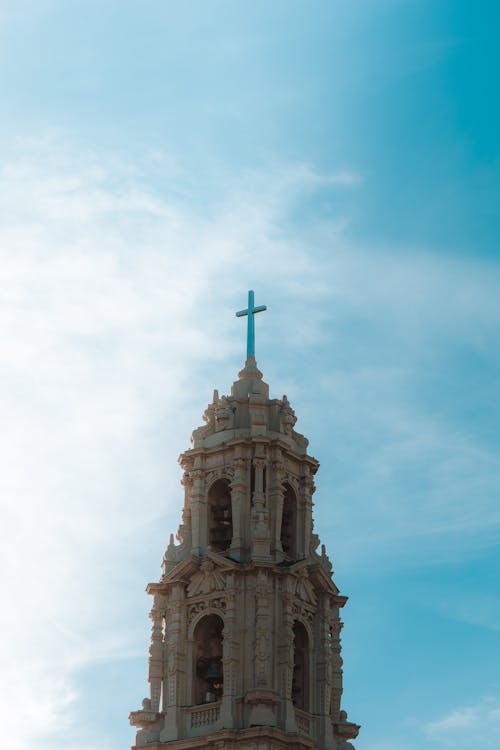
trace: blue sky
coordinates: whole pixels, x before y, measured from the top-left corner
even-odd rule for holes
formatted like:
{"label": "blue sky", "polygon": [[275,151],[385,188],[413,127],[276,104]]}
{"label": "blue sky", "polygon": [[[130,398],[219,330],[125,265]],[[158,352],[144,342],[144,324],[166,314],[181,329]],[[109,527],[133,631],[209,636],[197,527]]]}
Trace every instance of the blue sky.
{"label": "blue sky", "polygon": [[2,383],[2,601],[2,727],[10,749],[117,750],[133,742],[127,716],[145,696],[149,620],[145,583],[156,578],[168,536],[179,524],[182,495],[177,461],[215,388],[227,393],[244,357],[244,325],[234,317],[252,287],[269,311],[257,319],[257,359],[274,396],[287,393],[320,464],[314,523],[334,562],[336,582],[350,598],[344,616],[345,708],[363,726],[357,750],[497,749],[500,741],[499,460],[499,191],[498,8],[489,2],[377,0],[294,2],[22,1],[0,3],[0,211]]}

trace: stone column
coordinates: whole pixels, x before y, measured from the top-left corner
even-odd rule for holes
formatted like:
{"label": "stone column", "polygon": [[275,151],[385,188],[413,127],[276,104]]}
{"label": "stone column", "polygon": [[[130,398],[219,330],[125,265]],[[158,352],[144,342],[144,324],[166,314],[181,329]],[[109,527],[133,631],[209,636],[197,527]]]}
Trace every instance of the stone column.
{"label": "stone column", "polygon": [[255,596],[255,634],[253,646],[253,655],[254,689],[247,692],[245,699],[250,708],[249,721],[250,725],[267,726],[276,726],[277,722],[276,711],[276,705],[279,701],[279,696],[273,688],[274,654],[274,640],[276,636],[276,628],[273,628],[273,592],[272,588],[273,580],[268,570],[259,569],[256,577]]}
{"label": "stone column", "polygon": [[185,675],[185,625],[184,608],[182,604],[184,597],[183,584],[176,584],[171,591],[166,611],[167,628],[166,637],[167,654],[166,697],[167,712],[165,726],[160,736],[160,741],[170,741],[179,738],[181,730],[179,708],[183,703],[182,689]]}
{"label": "stone column", "polygon": [[189,472],[190,479],[192,480],[191,501],[192,515],[192,548],[193,554],[200,555],[204,546],[208,543],[206,527],[206,504],[204,501],[204,483],[205,475],[202,469],[196,468]]}
{"label": "stone column", "polygon": [[255,471],[255,487],[253,495],[252,526],[252,559],[270,559],[270,545],[269,514],[265,506],[265,498],[263,490],[263,471],[266,465],[265,458],[255,458],[253,464]]}
{"label": "stone column", "polygon": [[161,690],[163,675],[163,652],[164,648],[163,639],[163,623],[164,619],[163,614],[157,607],[156,601],[151,611],[150,616],[152,624],[151,644],[149,650],[149,678],[150,688],[151,710],[156,712],[160,711]]}
{"label": "stone column", "polygon": [[238,681],[241,670],[240,653],[240,646],[238,622],[237,594],[236,583],[234,574],[228,574],[226,581],[225,598],[226,605],[224,621],[223,640],[223,665],[224,685],[221,712],[221,727],[226,728],[236,728],[235,700],[240,691]]}
{"label": "stone column", "polygon": [[272,552],[277,560],[281,561],[284,557],[281,540],[282,518],[283,513],[284,491],[283,487],[285,466],[281,460],[277,459],[272,462],[272,470],[269,496],[270,500],[270,507],[274,516]]}
{"label": "stone column", "polygon": [[254,677],[256,686],[267,688],[271,688],[272,664],[272,648],[271,639],[272,634],[271,611],[271,594],[269,577],[266,571],[260,570],[257,575],[255,594],[255,632],[254,655],[255,673]]}
{"label": "stone column", "polygon": [[185,492],[184,506],[182,514],[182,523],[179,528],[179,534],[182,538],[182,546],[191,551],[192,545],[192,521],[191,502],[193,483],[193,479],[188,472],[184,472],[182,482]]}
{"label": "stone column", "polygon": [[242,525],[247,486],[246,467],[246,462],[241,456],[237,456],[233,462],[234,474],[231,484],[232,516],[233,530],[233,537],[230,551],[232,559],[241,560],[244,546],[244,541],[242,531]]}
{"label": "stone column", "polygon": [[294,620],[293,613],[294,596],[292,592],[285,589],[282,596],[282,626],[280,636],[280,644],[278,649],[279,669],[279,686],[283,715],[284,729],[288,732],[296,732],[297,730],[294,707],[292,701],[292,688],[294,661],[294,643],[293,624]]}
{"label": "stone column", "polygon": [[316,649],[314,670],[316,685],[316,702],[311,711],[319,716],[318,737],[319,742],[326,747],[330,747],[333,743],[331,707],[332,663],[331,657],[332,641],[332,633],[330,627],[330,610],[327,596],[322,596],[319,602],[315,626],[315,638],[318,645]]}
{"label": "stone column", "polygon": [[340,633],[343,624],[341,621],[337,610],[334,614],[333,619],[330,624],[331,634],[331,648],[330,653],[331,675],[331,683],[332,687],[331,694],[331,717],[334,722],[339,720],[342,689],[342,669],[343,661],[341,656]]}
{"label": "stone column", "polygon": [[309,465],[306,464],[304,468],[304,473],[302,485],[303,497],[303,530],[304,528],[303,538],[301,542],[304,546],[300,551],[302,556],[307,556],[309,552],[311,542],[312,526],[312,509],[313,507],[312,498],[315,488],[313,477],[311,473]]}

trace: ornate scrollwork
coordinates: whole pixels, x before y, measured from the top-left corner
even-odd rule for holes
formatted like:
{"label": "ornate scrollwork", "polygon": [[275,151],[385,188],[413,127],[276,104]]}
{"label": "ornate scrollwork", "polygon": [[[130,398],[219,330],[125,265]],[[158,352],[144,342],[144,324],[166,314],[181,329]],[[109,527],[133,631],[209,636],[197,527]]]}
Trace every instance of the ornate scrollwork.
{"label": "ornate scrollwork", "polygon": [[296,583],[296,588],[295,592],[301,600],[314,606],[317,602],[317,597],[313,587],[308,578],[308,574],[306,569],[303,569],[298,575]]}
{"label": "ornate scrollwork", "polygon": [[292,613],[297,616],[310,623],[314,622],[314,609],[310,608],[301,602],[295,602],[292,606]]}
{"label": "ornate scrollwork", "polygon": [[224,612],[226,608],[226,602],[224,598],[216,598],[212,599],[208,599],[202,600],[192,604],[188,608],[188,623],[190,624],[195,617],[201,612],[205,610],[212,609],[217,609]]}
{"label": "ornate scrollwork", "polygon": [[230,481],[234,475],[234,468],[227,466],[210,470],[206,474],[207,481],[210,483],[215,479],[226,479]]}

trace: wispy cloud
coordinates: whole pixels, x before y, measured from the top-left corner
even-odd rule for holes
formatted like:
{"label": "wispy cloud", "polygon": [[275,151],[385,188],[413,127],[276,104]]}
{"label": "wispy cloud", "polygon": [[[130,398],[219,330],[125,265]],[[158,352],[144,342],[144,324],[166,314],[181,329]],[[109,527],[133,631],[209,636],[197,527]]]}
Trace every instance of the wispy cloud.
{"label": "wispy cloud", "polygon": [[[303,165],[248,176],[228,185],[226,197],[201,208],[178,183],[179,172],[164,176],[167,190],[144,180],[135,166],[32,141],[0,170],[0,254],[3,437],[0,452],[2,572],[1,597],[10,606],[2,611],[0,651],[4,697],[0,709],[5,740],[13,750],[66,743],[64,732],[71,727],[74,747],[90,745],[87,736],[78,737],[82,687],[75,672],[92,661],[130,655],[142,641],[144,624],[129,614],[141,605],[144,584],[159,559],[169,531],[177,526],[182,498],[176,461],[202,411],[223,365],[226,388],[242,361],[243,335],[233,313],[253,284],[273,310],[259,330],[261,351],[269,353],[265,375],[277,392],[287,391],[298,403],[310,404],[316,444],[345,469],[342,486],[346,528],[354,516],[365,519],[358,532],[376,540],[390,527],[394,539],[473,522],[484,528],[495,518],[490,489],[498,467],[479,440],[454,432],[444,415],[432,415],[409,396],[408,386],[438,349],[441,337],[454,335],[482,348],[500,316],[489,269],[459,267],[450,262],[349,246],[342,229],[344,217],[333,211],[330,217],[295,223],[294,212],[313,190],[329,190],[332,184],[349,187],[357,181],[354,171],[322,176]],[[419,493],[420,511],[401,501],[402,473],[416,461],[432,485]],[[484,490],[471,518],[463,500],[484,474]],[[452,277],[453,285],[433,331],[434,307]],[[303,354],[300,366],[292,359],[298,346]],[[156,535],[144,549],[143,531]],[[301,430],[309,420],[298,408]],[[22,706],[24,721],[11,724]],[[322,424],[329,433],[322,444]]]}
{"label": "wispy cloud", "polygon": [[497,590],[487,593],[483,593],[475,591],[468,591],[466,597],[460,596],[459,592],[449,593],[432,602],[432,606],[445,616],[458,621],[489,630],[500,631],[500,603]]}
{"label": "wispy cloud", "polygon": [[480,746],[486,750],[495,749],[499,746],[500,738],[500,698],[491,696],[485,696],[476,703],[455,708],[441,718],[428,724],[426,730],[427,737],[443,746],[458,747]]}
{"label": "wispy cloud", "polygon": [[[188,203],[168,198],[138,180],[133,168],[90,156],[76,157],[47,143],[33,142],[0,170],[1,319],[3,362],[1,370],[3,439],[0,453],[2,494],[2,597],[10,606],[3,609],[1,646],[3,698],[0,710],[5,739],[13,750],[42,745],[43,737],[65,744],[65,732],[71,728],[74,748],[80,742],[76,728],[80,703],[74,671],[96,660],[131,655],[138,636],[127,623],[125,596],[109,594],[123,589],[123,565],[129,582],[138,529],[154,517],[179,509],[181,499],[175,457],[186,447],[189,431],[198,423],[207,393],[198,392],[204,368],[228,357],[236,329],[231,316],[223,314],[235,291],[247,291],[247,269],[262,266],[258,276],[278,274],[281,286],[316,283],[303,248],[290,246],[278,229],[277,217],[292,194],[308,189],[315,176],[309,170],[275,175],[283,190],[281,200],[271,180],[265,195],[242,189],[210,216],[194,212]],[[180,519],[174,516],[158,536],[164,538]],[[144,571],[134,583],[140,597],[146,577]],[[162,551],[159,543],[153,558],[159,561]],[[181,427],[180,432],[168,430],[168,423]],[[165,499],[166,490],[175,501]]]}

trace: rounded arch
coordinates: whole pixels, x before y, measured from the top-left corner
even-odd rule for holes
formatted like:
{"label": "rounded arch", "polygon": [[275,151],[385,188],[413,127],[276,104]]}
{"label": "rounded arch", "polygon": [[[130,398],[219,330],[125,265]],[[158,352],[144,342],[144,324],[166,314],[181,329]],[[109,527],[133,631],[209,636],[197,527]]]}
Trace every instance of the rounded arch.
{"label": "rounded arch", "polygon": [[209,606],[205,609],[193,616],[188,625],[187,634],[189,639],[194,639],[194,634],[199,623],[203,619],[208,616],[213,615],[217,616],[222,622],[223,629],[225,625],[224,616],[224,611],[217,607]]}
{"label": "rounded arch", "polygon": [[314,640],[314,631],[310,620],[298,613],[294,615],[294,624],[297,623],[303,627],[306,632],[308,639],[309,646],[312,647]]}
{"label": "rounded arch", "polygon": [[212,471],[208,475],[206,485],[206,490],[209,494],[213,486],[213,485],[222,480],[226,482],[230,485],[233,479],[233,475],[234,473],[230,467],[227,467]]}
{"label": "rounded arch", "polygon": [[223,692],[223,669],[222,665],[223,649],[223,636],[224,622],[218,613],[211,612],[204,612],[193,625],[193,678],[192,682],[193,688],[192,702],[197,705],[221,700]]}
{"label": "rounded arch", "polygon": [[283,505],[281,529],[281,534],[280,536],[282,548],[286,556],[292,559],[296,559],[297,555],[297,493],[291,484],[287,482],[283,484]]}
{"label": "rounded arch", "polygon": [[295,620],[293,625],[294,645],[294,661],[292,685],[292,702],[296,707],[305,711],[309,711],[310,697],[310,647],[311,641],[309,629],[301,620]]}
{"label": "rounded arch", "polygon": [[222,552],[227,550],[231,545],[233,533],[232,514],[231,488],[229,479],[225,477],[218,477],[210,485],[208,491],[208,543],[214,552]]}

